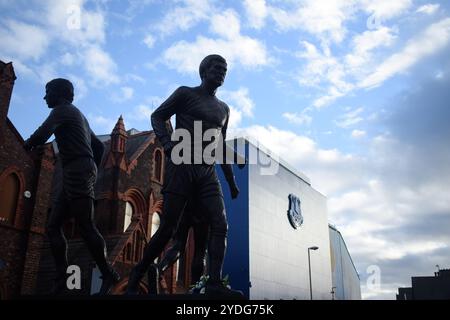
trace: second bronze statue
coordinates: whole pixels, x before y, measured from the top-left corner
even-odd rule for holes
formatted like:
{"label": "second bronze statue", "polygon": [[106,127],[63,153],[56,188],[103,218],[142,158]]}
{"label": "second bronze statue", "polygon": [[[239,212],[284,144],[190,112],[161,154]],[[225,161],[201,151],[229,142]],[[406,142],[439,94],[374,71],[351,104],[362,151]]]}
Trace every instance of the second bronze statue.
{"label": "second bronze statue", "polygon": [[[224,58],[218,55],[209,55],[202,60],[199,69],[201,83],[198,87],[180,87],[158,108],[154,112],[151,118],[154,131],[164,148],[166,156],[166,166],[163,190],[163,208],[160,227],[151,239],[146,248],[142,259],[133,269],[129,278],[127,294],[138,294],[139,283],[156,258],[161,254],[169,241],[188,202],[195,200],[197,210],[205,219],[209,226],[208,247],[208,273],[209,279],[206,286],[206,295],[233,297],[242,297],[242,293],[228,288],[222,284],[222,270],[226,249],[226,243],[228,227],[222,190],[216,173],[215,164],[204,160],[198,161],[198,154],[204,154],[207,148],[213,149],[217,148],[217,143],[224,148],[227,128],[231,109],[222,101],[216,97],[216,90],[223,84],[227,70],[227,64]],[[172,159],[176,154],[171,154],[177,142],[171,140],[172,133],[166,123],[174,114],[176,118],[176,130],[183,130],[188,132],[191,137],[199,137],[197,122],[201,124],[201,138],[208,131],[212,136],[220,137],[221,141],[215,140],[212,144],[201,141],[191,141],[191,148],[186,149],[191,151],[188,155],[184,154],[183,159],[189,159],[181,163]],[[239,192],[233,173],[232,165],[223,160],[221,165],[233,198],[237,197]],[[222,149],[222,155],[227,153]]]}

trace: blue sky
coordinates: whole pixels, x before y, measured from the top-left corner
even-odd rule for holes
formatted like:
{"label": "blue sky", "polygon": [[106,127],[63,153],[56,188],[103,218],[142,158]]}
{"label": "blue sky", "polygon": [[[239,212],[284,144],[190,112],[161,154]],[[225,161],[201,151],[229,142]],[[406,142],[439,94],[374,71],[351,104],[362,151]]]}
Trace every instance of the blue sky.
{"label": "blue sky", "polygon": [[[122,113],[127,129],[149,130],[151,112],[179,85],[199,85],[198,64],[209,53],[220,53],[228,60],[229,70],[225,84],[217,94],[230,105],[232,112],[229,134],[253,136],[311,178],[314,187],[328,197],[329,220],[342,232],[360,274],[364,298],[394,298],[397,287],[410,285],[410,275],[432,275],[436,265],[450,268],[450,202],[448,181],[450,181],[449,119],[450,21],[450,5],[448,1],[388,0],[209,1],[205,0],[147,1],[84,0],[50,1],[0,0],[0,60],[13,61],[17,76],[9,116],[21,134],[27,138],[49,113],[42,98],[45,83],[55,77],[67,77],[75,83],[75,104],[86,114],[94,131],[99,134],[108,133]],[[367,286],[368,266],[378,266],[381,273],[381,287]]]}

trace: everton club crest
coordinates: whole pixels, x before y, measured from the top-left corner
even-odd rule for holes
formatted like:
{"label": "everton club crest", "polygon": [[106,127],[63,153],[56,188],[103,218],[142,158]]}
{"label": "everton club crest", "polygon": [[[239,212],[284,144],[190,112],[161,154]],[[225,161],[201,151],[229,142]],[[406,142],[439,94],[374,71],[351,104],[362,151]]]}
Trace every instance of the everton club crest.
{"label": "everton club crest", "polygon": [[301,210],[301,203],[300,199],[296,196],[292,194],[290,194],[288,198],[289,198],[289,209],[287,212],[288,218],[293,228],[296,229],[302,225],[303,223],[303,218]]}

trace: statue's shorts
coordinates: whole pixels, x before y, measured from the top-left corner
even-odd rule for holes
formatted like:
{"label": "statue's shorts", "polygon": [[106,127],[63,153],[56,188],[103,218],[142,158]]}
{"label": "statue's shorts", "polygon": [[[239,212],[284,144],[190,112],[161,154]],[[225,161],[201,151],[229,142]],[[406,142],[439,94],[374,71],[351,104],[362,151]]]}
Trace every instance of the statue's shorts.
{"label": "statue's shorts", "polygon": [[213,196],[218,196],[223,197],[222,189],[215,169],[215,165],[201,164],[183,164],[175,165],[169,160],[166,161],[164,187],[163,185],[162,193],[172,193],[182,195],[189,199],[195,198],[200,199]]}
{"label": "statue's shorts", "polygon": [[94,191],[97,174],[97,168],[93,159],[87,157],[75,159],[64,165],[63,170],[63,195],[66,200],[70,200],[89,197],[94,199]]}

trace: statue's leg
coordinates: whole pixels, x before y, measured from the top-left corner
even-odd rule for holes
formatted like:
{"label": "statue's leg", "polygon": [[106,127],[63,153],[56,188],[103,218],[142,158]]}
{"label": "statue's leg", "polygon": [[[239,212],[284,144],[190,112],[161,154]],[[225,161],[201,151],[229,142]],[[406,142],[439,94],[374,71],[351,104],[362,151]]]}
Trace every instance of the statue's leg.
{"label": "statue's leg", "polygon": [[212,297],[216,297],[236,298],[241,299],[243,296],[242,292],[230,289],[223,285],[222,280],[222,271],[226,248],[228,227],[224,202],[223,195],[214,167],[207,167],[202,173],[201,183],[199,193],[199,207],[202,213],[209,223],[210,227],[208,245],[208,256],[209,260],[208,269],[209,278],[206,287],[206,294]]}
{"label": "statue's leg", "polygon": [[226,215],[223,197],[219,195],[215,195],[200,199],[200,208],[207,216],[210,223],[210,230],[208,246],[209,268],[209,281],[216,283],[220,282],[222,278],[222,270],[226,247],[226,240],[228,227],[226,219]]}
{"label": "statue's leg", "polygon": [[107,261],[107,253],[106,244],[104,239],[98,230],[95,225],[93,199],[89,197],[70,200],[70,206],[73,210],[73,214],[79,226],[80,233],[87,245],[89,250],[102,274],[102,280],[103,278],[102,286],[99,293],[102,295],[108,294],[111,288],[119,281],[120,277],[112,268]]}
{"label": "statue's leg", "polygon": [[209,226],[206,221],[195,222],[193,227],[194,235],[194,254],[191,267],[191,284],[197,283],[200,279],[204,272],[205,264],[205,259],[207,244],[208,246]]}
{"label": "statue's leg", "polygon": [[93,198],[81,198],[79,199],[75,199],[70,201],[71,206],[75,219],[78,224],[81,236],[85,241],[94,259],[102,274],[105,275],[110,272],[110,268],[107,262],[106,244],[103,237],[95,226]]}
{"label": "statue's leg", "polygon": [[190,222],[190,216],[189,218],[190,213],[185,211],[182,216],[179,222],[178,221],[178,226],[175,233],[172,238],[172,243],[171,247],[167,250],[161,260],[158,264],[158,268],[162,273],[169,268],[178,260],[181,253],[185,248],[190,227],[191,227]]}
{"label": "statue's leg", "polygon": [[133,269],[130,275],[127,291],[127,294],[137,294],[140,281],[150,266],[154,261],[162,252],[170,239],[176,226],[181,213],[182,213],[186,204],[186,196],[170,193],[165,193],[164,195],[163,212],[161,216],[161,221],[160,226],[147,245],[144,251],[142,259]]}
{"label": "statue's leg", "polygon": [[63,290],[65,285],[66,273],[68,265],[67,250],[67,241],[63,232],[63,225],[65,221],[69,216],[69,211],[66,200],[62,192],[57,197],[53,204],[47,225],[47,234],[49,239],[51,250],[55,263],[57,275],[55,285],[53,289],[53,293],[56,294]]}

